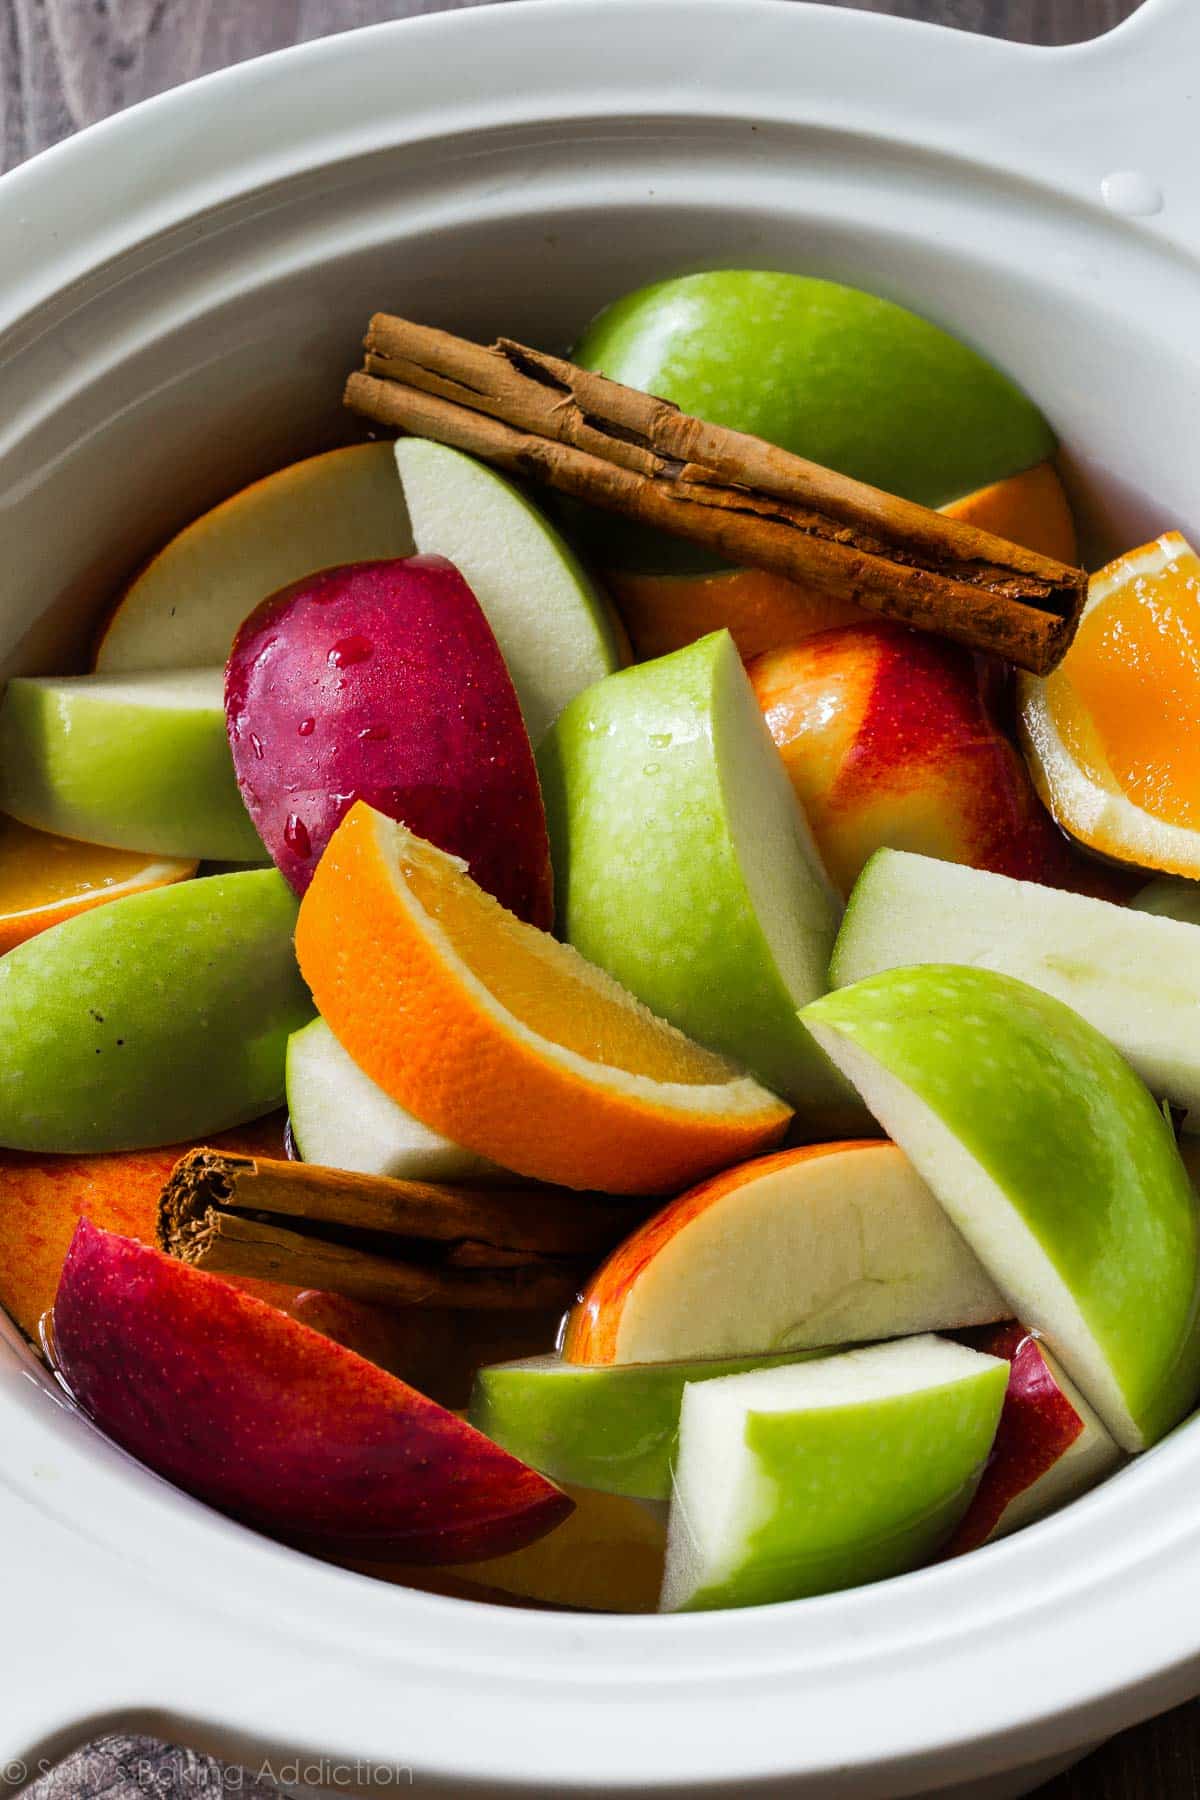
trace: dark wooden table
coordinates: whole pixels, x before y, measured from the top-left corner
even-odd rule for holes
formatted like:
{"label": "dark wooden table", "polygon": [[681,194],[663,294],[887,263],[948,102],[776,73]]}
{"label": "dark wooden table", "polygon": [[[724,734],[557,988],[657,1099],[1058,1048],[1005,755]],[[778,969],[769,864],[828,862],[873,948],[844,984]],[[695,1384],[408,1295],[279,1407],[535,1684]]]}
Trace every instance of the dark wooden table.
{"label": "dark wooden table", "polygon": [[[263,51],[384,19],[502,0],[129,0],[0,0],[0,168],[8,167],[68,134],[150,94]],[[32,1800],[132,1800],[147,1793],[168,1800],[239,1792],[248,1800],[262,1800],[279,1790],[199,1756],[141,1739],[109,1737],[32,1784]],[[1073,1772],[1042,1789],[1043,1800],[1185,1800],[1200,1795],[1200,1701],[1119,1737]],[[856,0],[864,9],[1047,44],[1062,44],[1098,35],[1132,12],[1137,0]],[[94,1621],[98,1654],[102,1653],[103,1621]]]}

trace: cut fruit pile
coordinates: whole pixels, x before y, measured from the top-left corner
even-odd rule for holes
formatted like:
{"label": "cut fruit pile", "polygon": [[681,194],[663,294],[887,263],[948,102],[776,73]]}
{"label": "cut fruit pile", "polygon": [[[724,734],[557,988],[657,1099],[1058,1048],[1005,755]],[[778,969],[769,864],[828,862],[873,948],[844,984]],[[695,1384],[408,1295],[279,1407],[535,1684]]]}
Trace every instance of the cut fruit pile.
{"label": "cut fruit pile", "polygon": [[[1179,1425],[1200,1401],[1200,1139],[1174,1138],[1200,1122],[1200,883],[1200,677],[1200,561],[1174,532],[1095,575],[1075,646],[1052,676],[1012,688],[964,650],[755,569],[725,569],[623,519],[547,514],[494,469],[442,444],[410,438],[338,449],[269,475],[185,528],[127,585],[104,625],[92,673],[10,678],[0,709],[0,1300],[100,1428],[155,1470],[250,1526],[378,1577],[452,1595],[592,1610],[689,1611],[804,1599],[959,1556],[1060,1508]],[[587,328],[577,359],[695,412],[1070,561],[1075,535],[1047,421],[1005,375],[916,314],[856,290],[776,272],[720,271],[663,282],[618,301]],[[405,1270],[403,1307],[354,1282],[366,1261]]]}

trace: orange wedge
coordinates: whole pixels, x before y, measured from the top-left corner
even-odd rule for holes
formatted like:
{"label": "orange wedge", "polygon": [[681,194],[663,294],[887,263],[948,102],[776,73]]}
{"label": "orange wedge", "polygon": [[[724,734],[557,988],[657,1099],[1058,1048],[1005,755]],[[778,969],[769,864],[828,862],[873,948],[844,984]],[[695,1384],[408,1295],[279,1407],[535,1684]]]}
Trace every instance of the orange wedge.
{"label": "orange wedge", "polygon": [[[834,627],[867,622],[874,617],[852,604],[829,599],[783,577],[759,569],[737,568],[704,575],[640,573],[606,569],[605,583],[616,602],[639,660],[662,656],[716,630],[728,627],[744,660]],[[1053,463],[1046,462],[958,498],[941,509],[948,515],[1073,565],[1077,554],[1076,533],[1069,502]]]}
{"label": "orange wedge", "polygon": [[1065,563],[1075,565],[1078,553],[1076,528],[1067,496],[1054,464],[1045,462],[984,487],[940,508],[948,516],[973,525]]}
{"label": "orange wedge", "polygon": [[1058,823],[1082,844],[1113,859],[1192,878],[1200,878],[1200,560],[1181,533],[1171,532],[1115,561],[1092,578],[1076,640],[1057,671],[1041,681],[1025,676],[1020,687],[1022,728],[1035,785]]}
{"label": "orange wedge", "polygon": [[777,1142],[792,1115],[786,1105],[738,1070],[655,1017],[605,973],[553,938],[517,920],[468,878],[464,865],[359,802],[336,830],[302,903],[295,942],[300,966],[323,1017],[359,1067],[421,1122],[514,1171],[570,1187],[632,1194],[670,1191]]}
{"label": "orange wedge", "polygon": [[196,872],[196,862],[158,858],[106,848],[46,834],[0,814],[0,953],[48,928],[104,902],[188,878]]}

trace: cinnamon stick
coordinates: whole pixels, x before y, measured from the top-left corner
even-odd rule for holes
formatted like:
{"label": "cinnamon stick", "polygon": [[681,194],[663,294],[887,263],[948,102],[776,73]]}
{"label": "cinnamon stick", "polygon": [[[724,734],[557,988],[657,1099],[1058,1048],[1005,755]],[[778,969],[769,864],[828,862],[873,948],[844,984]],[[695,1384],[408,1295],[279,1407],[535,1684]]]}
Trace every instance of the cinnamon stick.
{"label": "cinnamon stick", "polygon": [[382,1304],[474,1310],[524,1310],[568,1305],[593,1266],[648,1210],[584,1195],[564,1197],[553,1189],[470,1189],[360,1175],[303,1163],[234,1155],[206,1148],[190,1151],[175,1165],[159,1198],[159,1246],[187,1263],[215,1272],[331,1291]]}
{"label": "cinnamon stick", "polygon": [[817,591],[996,655],[1037,674],[1049,673],[1070,645],[1086,593],[1086,574],[964,523],[848,478],[754,437],[686,416],[674,405],[505,338],[488,347],[388,314],[376,314],[370,322],[364,367],[348,379],[345,403],[378,424],[435,439],[592,504],[702,544],[730,562],[766,568]]}

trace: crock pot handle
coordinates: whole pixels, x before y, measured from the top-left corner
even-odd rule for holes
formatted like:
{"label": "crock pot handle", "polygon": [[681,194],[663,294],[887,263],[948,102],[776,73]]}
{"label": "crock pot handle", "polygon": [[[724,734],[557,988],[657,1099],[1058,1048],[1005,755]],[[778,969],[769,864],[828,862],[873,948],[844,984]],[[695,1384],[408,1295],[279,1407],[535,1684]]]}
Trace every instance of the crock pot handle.
{"label": "crock pot handle", "polygon": [[1111,210],[1137,218],[1194,253],[1200,253],[1200,181],[1196,181],[1198,108],[1197,83],[1200,72],[1200,0],[1144,0],[1136,12],[1105,36],[1059,51],[1039,53],[1044,81],[1032,83],[1038,98],[1024,122],[1052,166],[1073,168],[1084,197],[1094,203],[1098,192]]}

